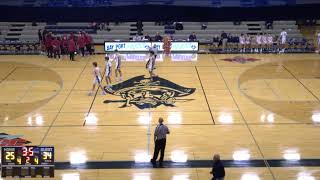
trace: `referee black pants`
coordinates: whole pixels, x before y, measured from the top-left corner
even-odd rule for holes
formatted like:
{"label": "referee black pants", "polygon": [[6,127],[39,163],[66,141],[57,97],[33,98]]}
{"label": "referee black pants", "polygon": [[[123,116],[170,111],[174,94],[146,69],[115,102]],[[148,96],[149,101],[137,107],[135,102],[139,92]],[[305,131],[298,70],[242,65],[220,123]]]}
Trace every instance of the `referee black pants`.
{"label": "referee black pants", "polygon": [[155,143],[154,154],[152,160],[153,161],[155,162],[157,160],[159,152],[161,151],[159,162],[161,164],[163,161],[165,150],[166,143],[166,139],[159,139],[161,140],[156,140]]}

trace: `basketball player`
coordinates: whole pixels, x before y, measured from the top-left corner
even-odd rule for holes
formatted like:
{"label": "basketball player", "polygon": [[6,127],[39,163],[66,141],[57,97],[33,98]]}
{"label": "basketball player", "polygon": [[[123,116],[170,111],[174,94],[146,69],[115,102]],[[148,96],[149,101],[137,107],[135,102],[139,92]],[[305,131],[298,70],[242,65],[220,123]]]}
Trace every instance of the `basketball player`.
{"label": "basketball player", "polygon": [[150,55],[148,62],[147,61],[146,67],[148,70],[150,77],[150,81],[153,81],[153,77],[156,76],[153,71],[154,71],[155,61],[156,61],[156,57],[153,51],[152,52],[151,50]]}
{"label": "basketball player", "polygon": [[285,47],[287,38],[287,32],[285,30],[284,28],[280,34],[280,45],[281,51],[279,48],[279,54],[282,53],[286,52],[285,51]]}
{"label": "basketball player", "polygon": [[156,44],[155,44],[151,47],[150,47],[149,51],[154,53],[155,57],[157,57],[158,53],[158,49]]}
{"label": "basketball player", "polygon": [[320,30],[317,35],[317,41],[318,49],[318,53],[320,53]]}
{"label": "basketball player", "polygon": [[93,70],[93,75],[94,77],[92,90],[90,91],[88,95],[91,96],[92,96],[95,89],[96,84],[98,84],[99,88],[100,86],[103,92],[102,94],[105,95],[106,93],[103,88],[101,84],[102,84],[101,82],[101,78],[102,76],[100,71],[100,67],[99,69],[97,62],[93,62],[92,64],[94,69]]}
{"label": "basketball player", "polygon": [[267,37],[266,33],[263,33],[262,36],[262,52],[266,51],[268,43]]}
{"label": "basketball player", "polygon": [[257,47],[257,45],[256,36],[252,35],[250,39],[251,49],[251,53],[254,53]]}
{"label": "basketball player", "polygon": [[112,64],[110,61],[110,59],[108,55],[106,55],[105,58],[105,77],[107,85],[107,87],[111,88],[112,87],[111,82],[111,76],[112,68],[111,70]]}
{"label": "basketball player", "polygon": [[246,49],[245,51],[246,45],[246,36],[245,38],[244,34],[241,34],[240,38],[239,36],[240,49],[240,53],[243,53],[241,52],[245,53]]}
{"label": "basketball player", "polygon": [[121,65],[121,56],[116,48],[115,53],[115,58],[114,56],[115,64],[116,64],[115,67],[115,71],[116,81],[121,81],[123,80],[122,76]]}
{"label": "basketball player", "polygon": [[245,40],[246,48],[250,50],[249,51],[250,53],[251,45],[251,39],[249,35],[247,34],[245,38]]}
{"label": "basketball player", "polygon": [[273,40],[273,36],[269,33],[267,36],[267,39],[268,45],[267,45],[269,52],[273,52],[273,42],[274,44]]}
{"label": "basketball player", "polygon": [[255,52],[260,53],[262,52],[262,33],[261,33],[257,35],[256,38],[256,44],[257,44]]}

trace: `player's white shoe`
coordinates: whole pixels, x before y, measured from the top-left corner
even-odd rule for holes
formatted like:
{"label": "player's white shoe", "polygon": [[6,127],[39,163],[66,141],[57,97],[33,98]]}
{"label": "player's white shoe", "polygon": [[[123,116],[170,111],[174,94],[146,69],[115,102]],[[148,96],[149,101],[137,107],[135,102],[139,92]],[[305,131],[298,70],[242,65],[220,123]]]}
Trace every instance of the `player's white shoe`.
{"label": "player's white shoe", "polygon": [[88,94],[88,96],[93,96],[93,92],[91,90]]}

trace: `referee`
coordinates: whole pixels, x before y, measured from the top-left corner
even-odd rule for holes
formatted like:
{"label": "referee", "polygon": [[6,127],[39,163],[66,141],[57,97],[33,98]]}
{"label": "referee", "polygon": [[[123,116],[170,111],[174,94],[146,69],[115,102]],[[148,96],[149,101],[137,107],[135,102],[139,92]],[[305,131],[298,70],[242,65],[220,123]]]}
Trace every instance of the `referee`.
{"label": "referee", "polygon": [[163,167],[162,163],[163,161],[165,149],[166,143],[166,135],[170,133],[170,132],[167,126],[163,124],[163,120],[164,121],[162,117],[160,117],[158,121],[159,123],[156,128],[154,134],[154,139],[155,145],[153,159],[152,157],[151,162],[153,165],[154,168],[156,165],[156,161],[158,157],[158,155],[161,149],[161,153],[159,161],[159,167]]}

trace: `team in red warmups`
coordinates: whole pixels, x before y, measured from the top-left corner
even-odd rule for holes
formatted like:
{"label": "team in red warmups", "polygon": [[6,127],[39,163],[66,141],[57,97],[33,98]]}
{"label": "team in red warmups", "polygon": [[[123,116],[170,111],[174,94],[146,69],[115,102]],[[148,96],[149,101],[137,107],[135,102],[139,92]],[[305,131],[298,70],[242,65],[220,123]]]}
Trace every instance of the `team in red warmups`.
{"label": "team in red warmups", "polygon": [[93,48],[92,50],[93,41],[92,37],[88,34],[84,32],[80,32],[76,35],[72,33],[69,36],[65,35],[61,36],[63,37],[59,37],[53,36],[52,32],[47,32],[43,39],[43,44],[47,53],[48,58],[61,58],[61,55],[65,55],[69,54],[70,61],[74,61],[75,55],[78,52],[80,52],[82,56],[85,56],[86,50],[91,56],[93,53]]}

